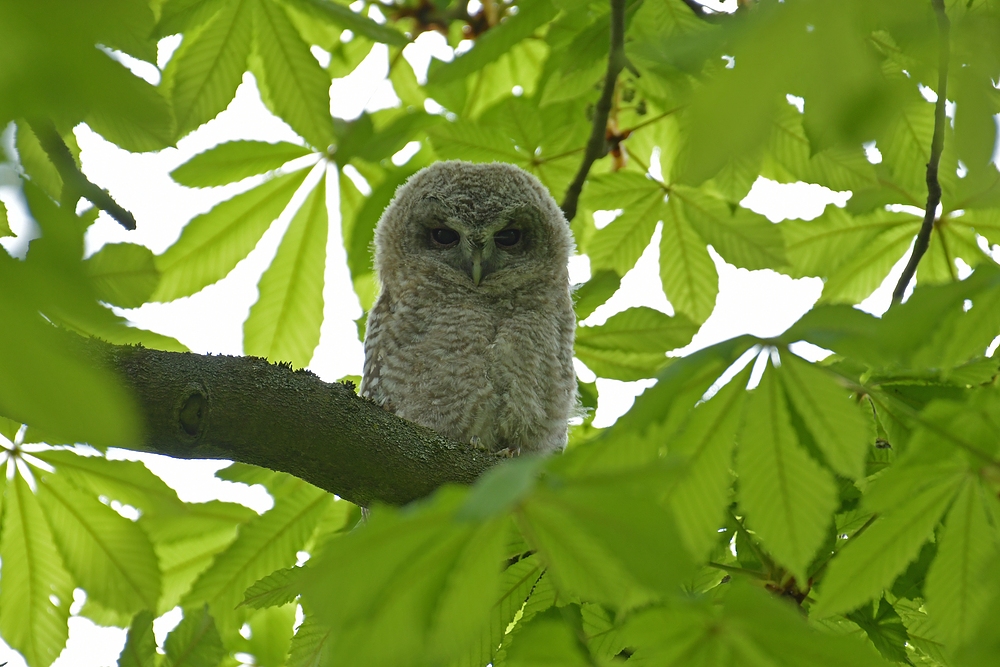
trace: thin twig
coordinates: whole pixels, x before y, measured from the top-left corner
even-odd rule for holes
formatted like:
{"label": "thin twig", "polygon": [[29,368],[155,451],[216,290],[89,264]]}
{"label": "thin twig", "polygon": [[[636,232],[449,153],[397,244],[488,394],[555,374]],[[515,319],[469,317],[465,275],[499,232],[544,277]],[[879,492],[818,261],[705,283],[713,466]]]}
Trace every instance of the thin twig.
{"label": "thin twig", "polygon": [[592,129],[582,164],[568,189],[561,207],[567,220],[572,221],[576,214],[580,195],[586,178],[593,163],[607,153],[607,123],[617,79],[626,62],[624,44],[625,0],[610,0],[611,7],[610,18],[610,45],[607,69],[602,94],[595,107]]}
{"label": "thin twig", "polygon": [[928,193],[923,222],[915,241],[911,255],[893,293],[893,302],[901,302],[907,288],[914,277],[918,264],[928,248],[935,221],[937,208],[941,200],[941,188],[938,178],[939,163],[943,149],[946,114],[947,85],[950,54],[950,23],[945,10],[943,0],[931,0],[936,13],[939,30],[939,72],[934,127],[930,157],[926,171],[926,178]]}
{"label": "thin twig", "polygon": [[51,120],[32,119],[28,124],[58,172],[63,182],[62,198],[64,205],[73,206],[80,197],[86,198],[99,209],[103,210],[126,229],[131,230],[136,229],[136,221],[131,213],[116,203],[109,193],[92,182],[81,172],[68,148]]}

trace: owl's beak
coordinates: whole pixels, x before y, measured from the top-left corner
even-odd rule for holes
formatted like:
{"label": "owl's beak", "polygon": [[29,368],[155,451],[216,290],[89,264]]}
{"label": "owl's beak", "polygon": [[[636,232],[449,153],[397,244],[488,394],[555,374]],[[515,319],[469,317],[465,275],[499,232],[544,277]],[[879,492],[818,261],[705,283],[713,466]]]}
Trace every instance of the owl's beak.
{"label": "owl's beak", "polygon": [[478,287],[481,281],[482,275],[482,248],[475,246],[472,251],[471,275],[474,285]]}

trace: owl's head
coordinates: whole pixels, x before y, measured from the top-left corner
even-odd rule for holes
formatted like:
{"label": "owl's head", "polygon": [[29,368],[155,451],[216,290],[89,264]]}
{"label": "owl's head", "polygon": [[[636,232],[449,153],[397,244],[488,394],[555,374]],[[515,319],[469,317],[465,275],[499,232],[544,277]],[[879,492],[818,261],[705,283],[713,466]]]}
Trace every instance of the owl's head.
{"label": "owl's head", "polygon": [[559,207],[537,179],[516,166],[502,163],[481,164],[458,161],[446,161],[434,164],[418,172],[400,187],[378,223],[375,238],[375,265],[384,285],[401,285],[412,279],[432,280],[487,292],[505,291],[526,285],[537,279],[563,276],[574,244],[567,223]]}

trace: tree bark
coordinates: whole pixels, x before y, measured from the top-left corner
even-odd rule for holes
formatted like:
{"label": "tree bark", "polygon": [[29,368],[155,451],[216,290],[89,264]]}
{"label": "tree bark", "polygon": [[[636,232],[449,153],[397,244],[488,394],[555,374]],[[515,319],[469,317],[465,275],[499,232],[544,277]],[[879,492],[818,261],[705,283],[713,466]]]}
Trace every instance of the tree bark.
{"label": "tree bark", "polygon": [[89,355],[119,374],[138,405],[145,435],[135,449],[186,459],[228,459],[286,472],[364,507],[376,502],[401,505],[422,497],[446,483],[469,483],[504,458],[445,438],[433,431],[392,415],[368,399],[359,397],[349,384],[323,382],[311,372],[253,357],[214,356],[162,351],[136,346],[119,346],[91,339],[85,342]]}

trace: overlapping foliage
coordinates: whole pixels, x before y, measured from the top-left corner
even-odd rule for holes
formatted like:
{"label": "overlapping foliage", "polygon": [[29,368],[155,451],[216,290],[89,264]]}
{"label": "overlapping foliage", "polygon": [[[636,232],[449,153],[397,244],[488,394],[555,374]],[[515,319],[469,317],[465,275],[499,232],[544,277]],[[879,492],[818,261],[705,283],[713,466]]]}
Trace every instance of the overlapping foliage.
{"label": "overlapping foliage", "polygon": [[[617,81],[606,129],[609,154],[593,164],[572,226],[580,253],[589,256],[593,277],[575,291],[581,321],[610,297],[660,228],[660,278],[674,315],[637,307],[578,330],[577,357],[601,378],[658,380],[611,429],[574,425],[567,454],[547,460],[517,459],[494,469],[472,488],[447,487],[408,508],[377,507],[361,528],[356,507],[289,476],[235,464],[219,474],[226,480],[265,484],[276,504],[262,516],[230,503],[186,504],[142,465],[29,442],[130,446],[137,433],[129,398],[110,377],[62,345],[51,324],[114,342],[182,350],[169,338],[132,328],[103,304],[129,307],[188,296],[229,274],[293,200],[300,201],[244,326],[245,353],[307,366],[319,339],[328,223],[339,217],[354,289],[366,310],[376,295],[369,254],[374,225],[398,184],[437,158],[512,162],[534,173],[561,200],[582,161],[609,55],[609,3],[604,0],[439,1],[215,0],[1,1],[0,6],[0,124],[13,124],[14,150],[5,155],[40,232],[22,261],[0,251],[0,425],[8,475],[0,480],[0,636],[34,667],[47,667],[64,647],[74,587],[87,593],[80,615],[129,630],[119,665],[234,665],[239,652],[260,665],[876,665],[898,663],[967,667],[993,665],[1000,650],[1000,401],[997,360],[985,354],[1000,331],[1000,274],[989,252],[1000,239],[1000,173],[993,162],[1000,100],[1000,2],[949,0],[947,45],[931,0],[741,2],[737,13],[704,18],[682,0],[635,0],[625,3],[625,69]],[[159,151],[211,119],[227,106],[248,71],[268,108],[300,137],[300,143],[227,142],[200,154],[172,174],[185,187],[212,187],[267,173],[269,179],[188,222],[178,241],[159,256],[136,244],[110,245],[83,261],[83,235],[98,211],[77,210],[79,196],[44,130],[51,126],[78,160],[73,128],[82,123],[129,152]],[[768,341],[742,336],[677,359],[665,354],[688,343],[714,307],[719,281],[709,247],[731,265],[824,279],[821,301],[785,334]],[[877,288],[914,239],[926,200],[941,49],[947,46],[949,110],[939,177],[943,197],[912,297],[878,319],[851,307]],[[738,204],[759,176],[852,191],[845,208],[830,206],[817,219],[772,222]],[[329,82],[352,71],[372,49],[387,49],[398,106],[346,120],[330,117]],[[432,63],[423,82],[401,53],[420,33],[440,30],[461,56]],[[155,86],[120,65],[121,54],[154,63],[160,37],[184,35]],[[157,653],[151,620],[179,604],[185,616]],[[807,363],[790,350],[802,340],[834,352],[824,363]],[[581,382],[582,403],[593,408],[595,387]],[[339,211],[328,211],[327,185],[339,192]],[[597,210],[618,212],[607,226],[594,225]],[[393,160],[410,141],[420,148],[407,161]],[[0,207],[0,233],[11,233]]]}

